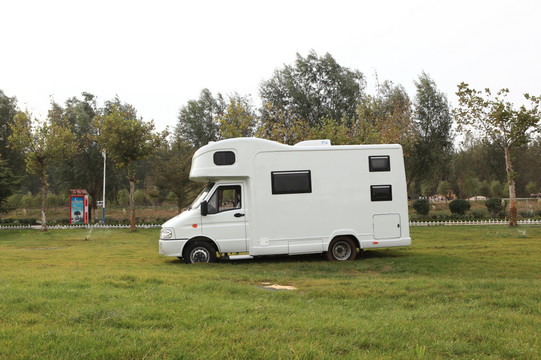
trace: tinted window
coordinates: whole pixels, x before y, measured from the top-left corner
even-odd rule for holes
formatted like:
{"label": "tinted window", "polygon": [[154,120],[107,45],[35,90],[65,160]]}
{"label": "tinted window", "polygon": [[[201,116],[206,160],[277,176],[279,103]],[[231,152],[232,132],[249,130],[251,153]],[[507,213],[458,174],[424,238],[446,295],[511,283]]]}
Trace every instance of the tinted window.
{"label": "tinted window", "polygon": [[369,159],[369,170],[372,172],[390,171],[390,160],[389,156],[370,156]]}
{"label": "tinted window", "polygon": [[311,174],[309,170],[305,170],[303,171],[279,171],[271,173],[272,181],[272,194],[283,194],[306,193],[312,193],[311,184]]}
{"label": "tinted window", "polygon": [[392,201],[392,189],[391,185],[372,185],[371,188],[371,201]]}
{"label": "tinted window", "polygon": [[215,165],[231,165],[235,163],[235,156],[234,152],[230,151],[219,151],[214,153],[214,161]]}

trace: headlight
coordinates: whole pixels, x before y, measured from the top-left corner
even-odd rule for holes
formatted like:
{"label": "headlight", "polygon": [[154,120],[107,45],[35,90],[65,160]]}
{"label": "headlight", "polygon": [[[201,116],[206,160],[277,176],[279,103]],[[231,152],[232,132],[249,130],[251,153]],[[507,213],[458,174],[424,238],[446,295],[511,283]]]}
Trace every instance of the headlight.
{"label": "headlight", "polygon": [[173,237],[173,230],[168,228],[163,228],[162,230],[161,228],[160,238],[163,239],[172,239]]}

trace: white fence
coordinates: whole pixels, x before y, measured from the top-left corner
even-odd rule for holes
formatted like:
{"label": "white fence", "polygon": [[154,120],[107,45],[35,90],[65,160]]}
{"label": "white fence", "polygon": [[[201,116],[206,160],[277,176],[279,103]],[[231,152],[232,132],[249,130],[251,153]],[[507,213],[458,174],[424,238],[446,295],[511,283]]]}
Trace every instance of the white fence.
{"label": "white fence", "polygon": [[[412,221],[408,224],[412,227],[419,226],[454,226],[497,225],[508,225],[508,220],[473,220],[471,221]],[[47,230],[78,229],[129,229],[131,225],[110,225],[97,224],[93,225],[55,225],[47,226]],[[0,226],[0,230],[10,230],[33,229],[37,230],[41,229],[41,225],[27,225],[23,226]],[[529,220],[521,220],[517,221],[518,225],[541,225],[541,220]],[[162,224],[146,224],[144,225],[136,225],[136,228],[143,229],[149,229],[160,228]]]}
{"label": "white fence", "polygon": [[[411,221],[409,226],[449,226],[472,225],[508,225],[510,221],[506,220],[474,220],[470,221]],[[527,220],[518,220],[517,223],[519,225],[541,225],[541,220],[533,220],[529,219]]]}
{"label": "white fence", "polygon": [[[97,224],[93,225],[55,225],[47,226],[48,230],[76,229],[129,229],[131,225],[110,225]],[[0,230],[12,230],[31,229],[40,230],[42,225],[25,225],[23,226],[0,226]],[[155,228],[161,228],[161,224],[143,224],[141,225],[136,225],[136,228],[144,229]]]}

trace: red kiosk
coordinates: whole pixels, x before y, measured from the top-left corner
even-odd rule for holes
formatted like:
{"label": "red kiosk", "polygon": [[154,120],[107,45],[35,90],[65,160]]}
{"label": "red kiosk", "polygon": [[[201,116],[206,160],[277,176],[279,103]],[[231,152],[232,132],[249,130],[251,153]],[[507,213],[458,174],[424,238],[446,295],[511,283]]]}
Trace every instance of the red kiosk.
{"label": "red kiosk", "polygon": [[71,189],[70,202],[70,225],[77,224],[88,224],[88,197],[86,189]]}

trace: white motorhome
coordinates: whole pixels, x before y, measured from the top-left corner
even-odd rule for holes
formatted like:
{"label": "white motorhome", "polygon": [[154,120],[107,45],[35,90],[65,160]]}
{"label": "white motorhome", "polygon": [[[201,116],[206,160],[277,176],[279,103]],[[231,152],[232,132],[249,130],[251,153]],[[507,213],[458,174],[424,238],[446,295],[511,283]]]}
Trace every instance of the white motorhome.
{"label": "white motorhome", "polygon": [[162,225],[159,243],[159,254],[183,258],[187,263],[216,261],[217,256],[226,258],[230,255],[245,253],[252,257],[265,255],[325,253],[330,260],[354,260],[358,249],[406,246],[410,244],[406,183],[402,149],[400,145],[363,145],[331,146],[329,139],[305,141],[292,146],[257,138],[236,138],[209,143],[197,150],[193,157],[190,177],[192,181],[207,182],[206,186],[188,209]]}

